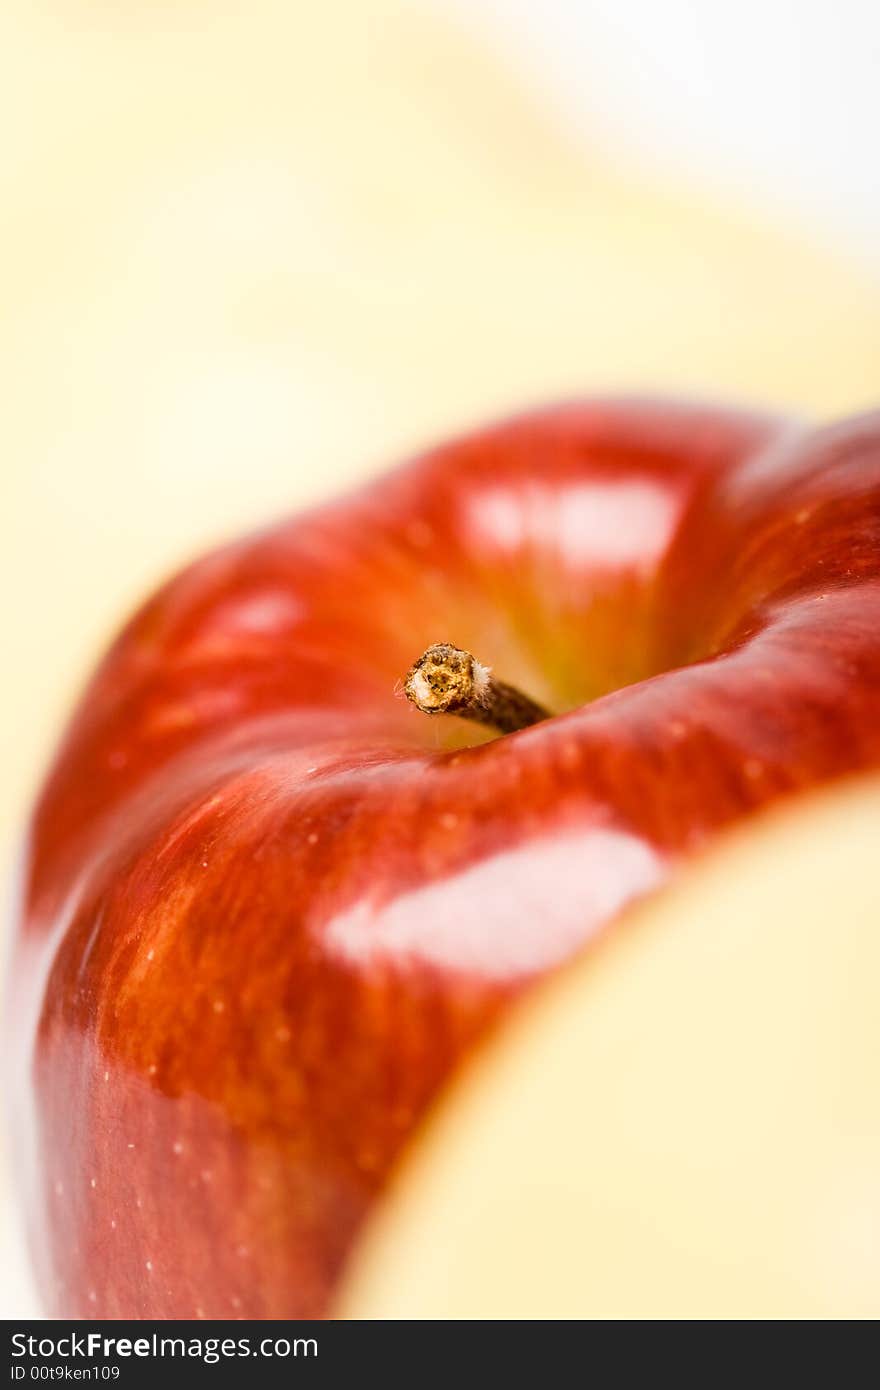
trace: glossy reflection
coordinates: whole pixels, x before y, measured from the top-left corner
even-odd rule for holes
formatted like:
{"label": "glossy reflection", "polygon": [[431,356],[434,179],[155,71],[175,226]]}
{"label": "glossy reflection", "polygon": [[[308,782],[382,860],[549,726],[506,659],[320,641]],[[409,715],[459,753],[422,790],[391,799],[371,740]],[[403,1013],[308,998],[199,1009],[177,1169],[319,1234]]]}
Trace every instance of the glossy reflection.
{"label": "glossy reflection", "polygon": [[[515,847],[478,862],[455,875],[373,907],[367,897],[329,921],[321,934],[323,948],[358,969],[405,963],[474,976],[504,985],[522,983],[571,956],[630,899],[655,887],[665,876],[664,860],[640,839],[619,831],[598,828],[573,835],[563,830],[531,845],[527,855]],[[443,829],[455,830],[455,812],[446,812]]]}
{"label": "glossy reflection", "polygon": [[468,502],[468,521],[477,547],[484,544],[504,555],[521,558],[524,554],[555,563],[561,571],[570,570],[573,576],[623,568],[647,572],[666,551],[681,513],[681,496],[660,482],[651,480],[611,482],[595,481],[552,487],[539,484],[525,485],[516,491],[488,488]]}

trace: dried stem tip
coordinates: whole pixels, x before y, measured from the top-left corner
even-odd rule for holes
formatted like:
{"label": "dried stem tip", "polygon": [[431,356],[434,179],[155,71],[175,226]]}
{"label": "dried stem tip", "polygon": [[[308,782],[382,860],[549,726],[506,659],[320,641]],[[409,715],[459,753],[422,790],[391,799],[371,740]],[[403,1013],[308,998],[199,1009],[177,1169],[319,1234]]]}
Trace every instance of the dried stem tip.
{"label": "dried stem tip", "polygon": [[437,643],[428,648],[408,673],[404,687],[407,698],[423,713],[431,715],[449,713],[491,726],[503,733],[515,732],[549,717],[549,713],[514,687],[497,680],[490,671],[466,651],[446,643]]}

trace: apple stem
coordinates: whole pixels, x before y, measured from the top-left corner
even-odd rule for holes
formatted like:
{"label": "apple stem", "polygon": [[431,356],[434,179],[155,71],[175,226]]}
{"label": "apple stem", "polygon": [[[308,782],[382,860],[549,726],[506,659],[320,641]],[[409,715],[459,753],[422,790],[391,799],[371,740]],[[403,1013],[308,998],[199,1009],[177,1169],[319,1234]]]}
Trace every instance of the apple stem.
{"label": "apple stem", "polygon": [[422,712],[429,715],[448,713],[493,727],[502,733],[512,733],[549,718],[550,713],[516,688],[499,680],[467,651],[446,643],[438,643],[429,647],[408,672],[404,687],[406,697]]}

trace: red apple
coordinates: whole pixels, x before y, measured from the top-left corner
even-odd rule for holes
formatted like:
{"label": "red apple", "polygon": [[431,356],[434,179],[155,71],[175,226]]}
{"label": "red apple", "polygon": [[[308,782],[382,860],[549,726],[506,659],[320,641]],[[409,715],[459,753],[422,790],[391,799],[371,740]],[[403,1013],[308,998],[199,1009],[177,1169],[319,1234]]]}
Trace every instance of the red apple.
{"label": "red apple", "polygon": [[[46,1302],[56,1316],[297,1317],[324,1313],[362,1222],[419,1121],[449,1075],[524,988],[574,953],[725,826],[780,797],[880,762],[880,414],[814,432],[766,416],[631,401],[567,406],[504,425],[432,453],[349,498],[219,551],[174,578],[128,625],[93,678],[62,744],[35,812],[28,845],[14,981],[22,1156],[32,1239]],[[400,683],[421,649],[454,640],[554,715],[507,736],[448,715],[429,720],[404,700]]]}

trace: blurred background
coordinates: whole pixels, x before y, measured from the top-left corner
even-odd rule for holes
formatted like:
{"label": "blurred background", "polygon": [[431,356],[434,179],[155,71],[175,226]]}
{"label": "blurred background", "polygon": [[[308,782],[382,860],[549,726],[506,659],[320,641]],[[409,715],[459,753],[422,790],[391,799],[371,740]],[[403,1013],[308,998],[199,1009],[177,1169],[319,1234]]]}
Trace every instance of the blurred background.
{"label": "blurred background", "polygon": [[[541,0],[241,0],[6,0],[0,10],[0,237],[0,567],[4,598],[0,844],[9,867],[28,800],[79,682],[117,623],[150,586],[204,545],[364,477],[419,446],[499,412],[575,392],[653,390],[750,400],[820,417],[875,405],[880,394],[880,8],[870,0],[740,0]],[[35,1311],[6,1176],[0,1176],[0,1316]]]}

